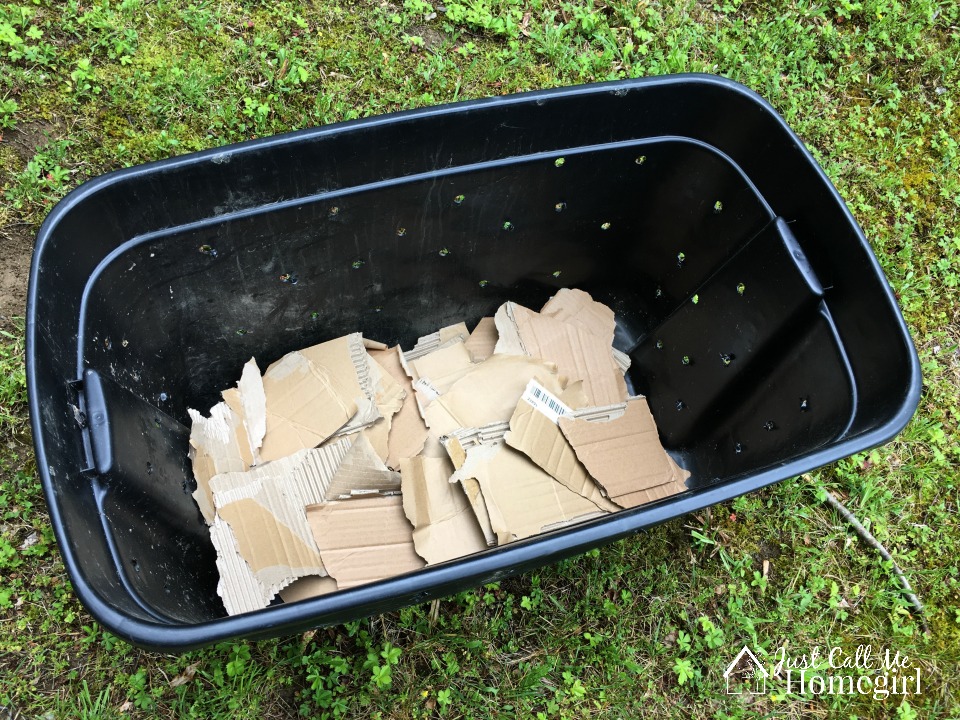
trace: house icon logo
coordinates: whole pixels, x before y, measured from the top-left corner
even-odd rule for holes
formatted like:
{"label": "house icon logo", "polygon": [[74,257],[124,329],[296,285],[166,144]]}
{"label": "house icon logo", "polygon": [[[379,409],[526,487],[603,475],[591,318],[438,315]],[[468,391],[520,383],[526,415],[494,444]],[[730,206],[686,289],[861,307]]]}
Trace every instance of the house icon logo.
{"label": "house icon logo", "polygon": [[728,666],[723,674],[726,682],[726,694],[766,694],[766,680],[770,675],[751,650],[745,645]]}

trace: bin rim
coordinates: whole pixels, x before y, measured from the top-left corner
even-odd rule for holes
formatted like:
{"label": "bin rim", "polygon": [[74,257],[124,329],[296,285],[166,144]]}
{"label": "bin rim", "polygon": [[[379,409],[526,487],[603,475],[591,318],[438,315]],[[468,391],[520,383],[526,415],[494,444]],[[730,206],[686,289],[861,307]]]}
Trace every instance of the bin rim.
{"label": "bin rim", "polygon": [[[799,475],[890,441],[908,424],[918,406],[922,388],[921,366],[905,322],[888,281],[881,289],[909,349],[908,379],[903,400],[882,425],[767,469],[673,497],[667,501],[644,506],[526,539],[405,575],[303,601],[178,627],[132,618],[112,608],[82,575],[75,551],[64,536],[63,521],[46,458],[36,374],[38,325],[36,316],[39,270],[47,243],[61,221],[77,204],[113,185],[132,178],[210,161],[214,157],[248,152],[390,124],[459,113],[472,108],[485,108],[658,86],[713,86],[737,93],[763,110],[790,138],[837,203],[866,253],[875,273],[886,278],[859,224],[807,147],[769,102],[748,87],[722,76],[700,73],[685,73],[526,91],[396,112],[273,135],[111,171],[81,184],[57,203],[44,220],[38,233],[29,274],[25,326],[25,360],[29,412],[39,475],[59,548],[71,583],[84,608],[105,628],[141,648],[182,652],[232,638],[258,639],[296,632],[316,626],[318,617],[327,625],[383,611],[383,597],[392,597],[394,606],[419,602],[549,563],[622,538],[644,529]],[[434,588],[428,593],[421,591],[426,584]]]}

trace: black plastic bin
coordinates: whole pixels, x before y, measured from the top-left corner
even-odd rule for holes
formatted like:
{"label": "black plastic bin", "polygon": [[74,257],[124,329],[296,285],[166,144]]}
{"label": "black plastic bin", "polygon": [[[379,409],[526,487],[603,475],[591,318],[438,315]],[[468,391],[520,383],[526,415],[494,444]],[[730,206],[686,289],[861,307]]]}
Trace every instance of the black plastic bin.
{"label": "black plastic bin", "polygon": [[[917,407],[921,382],[917,356],[886,281],[855,220],[802,143],[764,100],[738,84],[711,76],[686,75],[561,89],[430,108],[282,135],[120,171],[86,183],[55,207],[40,230],[31,272],[27,324],[27,371],[38,466],[64,561],[79,598],[104,628],[144,647],[184,650],[227,638],[276,636],[418,603],[551,562],[883,443],[901,430]],[[360,329],[369,338],[406,345],[445,324],[490,314],[507,299],[536,308],[560,287],[583,288],[617,312],[616,346],[633,358],[627,382],[648,397],[666,447],[692,475],[688,493],[353,590],[228,618],[217,595],[214,551],[194,500],[187,451],[188,407],[209,408],[253,354],[265,365],[289,351]]]}

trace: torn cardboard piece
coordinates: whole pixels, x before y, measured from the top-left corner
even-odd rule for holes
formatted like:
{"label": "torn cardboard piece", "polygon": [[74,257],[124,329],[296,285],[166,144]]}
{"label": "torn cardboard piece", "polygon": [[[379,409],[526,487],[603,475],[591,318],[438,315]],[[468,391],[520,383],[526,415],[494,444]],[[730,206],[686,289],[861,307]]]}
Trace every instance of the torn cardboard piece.
{"label": "torn cardboard piece", "polygon": [[497,353],[520,354],[555,361],[559,374],[573,381],[581,380],[590,404],[605,405],[623,401],[627,394],[626,385],[613,360],[609,343],[600,335],[548,316],[542,315],[512,302],[507,302],[499,308],[495,316],[499,338],[496,348]]}
{"label": "torn cardboard piece", "polygon": [[[501,437],[508,427],[507,423],[495,423],[478,428],[461,429],[441,439],[442,444],[455,469],[459,470],[466,461],[468,450],[484,440],[495,441]],[[478,481],[472,477],[462,477],[458,480],[451,476],[448,482],[460,485],[477,522],[487,546],[496,546],[497,537],[492,528],[489,514]]]}
{"label": "torn cardboard piece", "polygon": [[543,305],[540,314],[575,326],[580,329],[598,336],[605,341],[608,346],[612,346],[616,325],[614,313],[607,305],[596,301],[586,292],[578,289],[562,288]]}
{"label": "torn cardboard piece", "polygon": [[464,343],[458,338],[456,342],[415,359],[406,362],[421,411],[431,402],[444,393],[458,380],[475,367],[472,358]]}
{"label": "torn cardboard piece", "polygon": [[613,358],[622,374],[626,373],[632,363],[630,357],[624,352],[612,347],[616,326],[614,311],[606,305],[595,300],[587,293],[579,289],[563,288],[544,305],[540,312],[555,319],[572,324],[583,330],[596,334],[610,345]]}
{"label": "torn cardboard piece", "polygon": [[412,535],[412,528],[403,511],[402,496],[383,496],[314,504],[306,507],[306,515],[328,574],[336,580],[338,589],[345,589],[419,569],[425,564],[415,550]]}
{"label": "torn cardboard piece", "polygon": [[686,490],[684,481],[689,477],[689,473],[679,468],[662,447],[655,423],[645,398],[632,396],[627,402],[607,408],[587,408],[559,418],[559,427],[584,467],[611,500],[622,507],[633,507]]}
{"label": "torn cardboard piece", "polygon": [[232,411],[227,402],[221,402],[211,408],[210,417],[206,418],[194,409],[187,409],[192,422],[189,454],[197,487],[193,495],[208,526],[214,521],[215,509],[210,480],[217,475],[228,472],[245,472],[253,462],[249,440],[242,418]]}
{"label": "torn cardboard piece", "polygon": [[561,400],[542,388],[536,381],[531,381],[510,421],[510,429],[504,437],[505,443],[522,452],[543,470],[570,490],[587,499],[606,512],[615,512],[621,508],[605,497],[596,482],[592,479],[557,425],[559,416],[568,415],[573,411]]}
{"label": "torn cardboard piece", "polygon": [[535,535],[547,529],[559,528],[606,514],[594,504],[556,481],[524,455],[505,445],[502,436],[495,440],[487,438],[466,448],[466,460],[451,479],[458,481],[473,479],[478,483],[489,517],[491,527],[499,545]]}
{"label": "torn cardboard piece", "polygon": [[413,540],[416,551],[429,565],[471,554],[487,548],[487,542],[474,514],[469,501],[460,484],[448,482],[454,470],[447,458],[418,457],[401,460],[402,495],[404,513],[414,528]]}
{"label": "torn cardboard piece", "polygon": [[[358,495],[399,493],[400,481],[398,474],[387,470],[364,437],[358,436],[355,440],[343,439],[320,448],[305,450],[245,472],[231,472],[216,476],[210,483],[216,508],[215,529],[211,527],[211,536],[218,551],[217,563],[221,578],[218,588],[228,613],[246,612],[266,606],[278,592],[299,577],[307,575],[324,576],[326,572],[306,519],[304,506],[337,498],[350,498]],[[235,555],[245,562],[242,566],[236,561]],[[255,600],[260,604],[254,607],[249,604]]]}
{"label": "torn cardboard piece", "polygon": [[[352,421],[360,410],[364,418],[371,413],[376,413],[366,354],[359,332],[288,354],[268,367],[262,379],[266,400],[266,432],[260,452],[261,461],[267,462],[285,457],[300,450],[317,446]],[[365,421],[372,422],[375,416]]]}
{"label": "torn cardboard piece", "polygon": [[400,468],[400,459],[417,456],[422,449],[427,436],[427,428],[419,412],[410,380],[402,365],[400,347],[396,346],[385,351],[371,351],[370,355],[397,383],[406,392],[401,406],[392,419],[388,433],[388,455],[385,461],[388,467],[395,469]]}
{"label": "torn cardboard piece", "polygon": [[[230,472],[216,476],[210,483],[217,511],[211,530],[211,538],[217,551],[217,565],[220,575],[218,590],[229,615],[265,608],[280,589],[302,575],[324,575],[325,571],[303,510],[305,500],[324,497],[330,480],[349,449],[350,441],[344,440],[325,448],[301,452],[247,472]],[[287,483],[304,463],[311,465],[311,471],[301,475],[301,482]]]}
{"label": "torn cardboard piece", "polygon": [[454,325],[444,327],[433,333],[419,338],[412,349],[404,353],[404,361],[411,361],[457,342],[464,342],[470,334],[465,323],[461,322]]}
{"label": "torn cardboard piece", "polygon": [[[386,463],[389,458],[389,439],[394,415],[402,409],[407,390],[379,363],[371,356],[369,362],[375,390],[374,403],[379,417],[375,421],[358,431],[367,438],[382,461]],[[332,437],[335,439],[343,435],[342,429]]]}
{"label": "torn cardboard piece", "polygon": [[424,412],[426,422],[431,432],[438,437],[450,434],[461,428],[475,428],[497,422],[505,422],[509,420],[528,382],[535,377],[539,378],[543,386],[555,393],[562,391],[555,365],[540,359],[518,355],[493,355],[455,383],[446,392],[428,405]]}
{"label": "torn cardboard piece", "polygon": [[278,592],[284,603],[291,603],[338,591],[337,583],[332,577],[307,576],[299,578],[289,585]]}
{"label": "torn cardboard piece", "polygon": [[474,363],[479,363],[493,355],[498,336],[494,317],[483,317],[478,323],[464,343],[472,358]]}

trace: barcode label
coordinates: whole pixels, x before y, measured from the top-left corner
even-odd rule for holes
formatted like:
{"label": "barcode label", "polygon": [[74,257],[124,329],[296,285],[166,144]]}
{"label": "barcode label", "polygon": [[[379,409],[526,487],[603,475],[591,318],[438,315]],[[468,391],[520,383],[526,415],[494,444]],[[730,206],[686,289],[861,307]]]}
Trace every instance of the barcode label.
{"label": "barcode label", "polygon": [[427,378],[422,377],[413,383],[413,388],[421,393],[431,402],[440,396],[440,393]]}
{"label": "barcode label", "polygon": [[573,411],[555,396],[540,385],[535,380],[531,380],[528,384],[521,399],[525,401],[537,410],[550,419],[553,423],[558,424],[559,417],[570,414]]}

